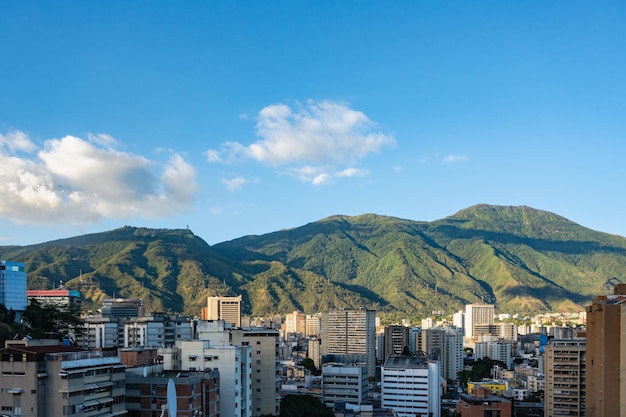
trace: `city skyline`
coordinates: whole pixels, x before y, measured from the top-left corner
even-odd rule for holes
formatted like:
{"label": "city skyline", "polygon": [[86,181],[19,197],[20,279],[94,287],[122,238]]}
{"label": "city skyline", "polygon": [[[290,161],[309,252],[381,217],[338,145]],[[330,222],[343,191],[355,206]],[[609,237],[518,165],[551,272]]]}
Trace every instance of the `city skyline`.
{"label": "city skyline", "polygon": [[625,173],[621,158],[624,148],[626,96],[625,5],[620,3],[598,5],[575,1],[565,4],[457,4],[400,2],[384,4],[274,2],[157,4],[143,1],[132,3],[5,3],[0,6],[0,33],[5,64],[0,82],[0,245],[24,245],[123,227],[187,228],[212,245],[249,234],[261,234],[303,225],[331,215],[379,214],[421,221],[438,220],[475,204],[524,205],[556,213],[593,230],[626,236],[620,208],[625,202],[618,183]]}

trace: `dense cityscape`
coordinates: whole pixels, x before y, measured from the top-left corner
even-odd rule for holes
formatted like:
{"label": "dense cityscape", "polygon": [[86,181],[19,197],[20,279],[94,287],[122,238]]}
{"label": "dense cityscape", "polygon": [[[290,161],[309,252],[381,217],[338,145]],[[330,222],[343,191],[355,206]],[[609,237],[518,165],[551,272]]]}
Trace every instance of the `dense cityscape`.
{"label": "dense cityscape", "polygon": [[626,298],[626,284],[617,284],[613,294],[599,294],[585,310],[577,313],[553,313],[529,317],[497,313],[493,304],[469,304],[448,318],[437,313],[415,324],[406,319],[399,323],[382,325],[373,309],[338,309],[307,314],[297,311],[283,316],[251,317],[242,315],[241,297],[208,297],[200,317],[191,318],[144,311],[142,299],[104,298],[97,314],[81,315],[79,324],[69,325],[55,333],[33,338],[27,312],[31,305],[80,312],[81,294],[72,289],[27,290],[26,264],[4,260],[0,264],[0,302],[26,334],[5,340],[1,355],[0,404],[1,416],[214,416],[256,417],[310,415],[361,416],[434,417],[501,416],[620,416],[621,329],[622,303]]}

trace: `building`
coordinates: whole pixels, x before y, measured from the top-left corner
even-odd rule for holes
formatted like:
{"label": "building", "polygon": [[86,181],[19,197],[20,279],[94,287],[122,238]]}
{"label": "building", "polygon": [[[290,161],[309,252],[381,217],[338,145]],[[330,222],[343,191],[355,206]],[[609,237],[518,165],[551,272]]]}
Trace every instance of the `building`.
{"label": "building", "polygon": [[192,340],[190,341],[178,341],[174,347],[159,348],[159,354],[162,359],[164,370],[190,371],[192,372],[218,369],[220,377],[219,397],[220,401],[220,415],[236,417],[252,417],[252,379],[251,348],[247,346],[212,346],[208,340]]}
{"label": "building", "polygon": [[316,336],[312,336],[308,338],[307,349],[307,356],[312,359],[314,364],[316,368],[320,368],[322,363],[321,360],[321,343],[320,339]]}
{"label": "building", "polygon": [[25,264],[20,262],[4,261],[0,261],[0,304],[3,304],[7,310],[13,310],[16,314],[15,320],[19,322],[21,318],[21,314],[26,310],[27,304],[27,276],[25,270]]}
{"label": "building", "polygon": [[386,326],[384,329],[384,349],[383,362],[390,355],[402,355],[406,349],[409,350],[409,328],[404,326],[394,325],[392,326]]}
{"label": "building", "polygon": [[284,328],[286,334],[298,334],[306,335],[306,315],[297,311],[292,312],[294,313],[287,314],[285,319]]}
{"label": "building", "polygon": [[497,396],[491,395],[491,391],[487,388],[483,387],[478,387],[473,394],[460,394],[456,409],[456,416],[461,417],[512,417],[512,404],[510,400]]}
{"label": "building", "polygon": [[177,416],[193,416],[200,415],[204,417],[216,417],[220,416],[219,397],[219,373],[216,369],[203,372],[164,372],[161,367],[150,368],[140,367],[126,369],[126,399],[127,417],[151,417],[160,414],[162,407],[167,404],[167,386],[170,379],[174,382],[176,394]]}
{"label": "building", "polygon": [[10,341],[0,352],[0,412],[6,415],[32,417],[54,417],[66,415],[113,416],[126,415],[124,366],[115,351],[84,351],[75,347],[53,344],[32,341]]}
{"label": "building", "polygon": [[487,329],[488,334],[491,328],[488,326],[493,326],[494,320],[495,309],[494,305],[484,304],[470,304],[465,306],[464,325],[464,333],[465,337],[472,338],[477,334],[477,326],[484,334],[484,329]]}
{"label": "building", "polygon": [[171,317],[167,315],[151,315],[153,316],[133,317],[97,316],[83,318],[83,328],[74,330],[77,345],[88,349],[116,347],[122,348],[129,347],[148,347],[173,346],[176,341],[194,339],[194,324],[191,319],[184,317]]}
{"label": "building", "polygon": [[277,363],[278,359],[279,337],[279,330],[260,328],[231,329],[232,335],[232,343],[236,346],[241,346],[250,347],[251,353],[251,377],[252,417],[258,417],[264,415],[278,415],[280,411],[278,398],[279,384]]}
{"label": "building", "polygon": [[110,298],[108,299],[103,299],[102,304],[101,313],[103,317],[120,318],[140,317],[144,315],[143,304],[143,300],[134,298],[129,299],[119,298]]}
{"label": "building", "polygon": [[305,337],[315,336],[319,336],[320,330],[320,316],[316,314],[317,315],[307,315],[306,318]]}
{"label": "building", "polygon": [[27,290],[27,297],[28,301],[34,300],[42,306],[50,306],[70,308],[80,310],[81,306],[81,293],[75,290],[59,289],[53,290]]}
{"label": "building", "polygon": [[[545,391],[544,395],[545,411],[544,417],[553,417],[566,415],[571,416],[585,416],[586,353],[585,339],[552,339],[545,349]],[[595,414],[599,416],[620,415],[619,411],[615,414]],[[617,385],[618,381],[614,379],[613,384]]]}
{"label": "building", "polygon": [[376,377],[376,319],[374,310],[358,309],[346,310],[332,310],[324,313],[321,321],[322,355],[342,355],[351,362],[363,362],[367,364],[369,377]]}
{"label": "building", "polygon": [[504,380],[486,379],[476,382],[468,382],[467,387],[467,392],[470,394],[475,394],[479,388],[488,389],[490,393],[499,396],[504,396],[509,388],[508,382]]}
{"label": "building", "polygon": [[441,415],[440,408],[441,388],[439,362],[429,360],[425,357],[409,356],[400,356],[390,355],[381,368],[381,406],[393,410],[398,417],[412,417],[419,415],[437,417]]}
{"label": "building", "polygon": [[222,320],[233,325],[235,327],[241,327],[241,306],[242,296],[240,295],[236,297],[219,297],[215,296],[207,298],[207,307],[205,311],[203,308],[203,313],[202,320]]}
{"label": "building", "polygon": [[422,329],[418,327],[410,327],[409,330],[409,349],[412,354],[417,355],[421,349],[421,337]]}
{"label": "building", "polygon": [[346,403],[358,405],[367,400],[368,388],[368,368],[365,366],[352,366],[344,364],[327,364],[322,367],[322,401],[327,407],[334,408],[336,403]]}
{"label": "building", "polygon": [[507,368],[511,368],[512,362],[512,345],[510,341],[494,340],[496,341],[490,341],[476,342],[474,349],[474,358],[477,360],[487,357],[493,360],[501,361],[506,364]]}
{"label": "building", "polygon": [[586,351],[588,367],[586,377],[586,416],[591,417],[596,417],[613,415],[618,416],[626,415],[626,362],[626,284],[619,284],[614,287],[614,294],[599,296],[594,298],[591,305],[586,308],[587,317],[586,332]]}
{"label": "building", "polygon": [[440,368],[441,376],[446,379],[454,380],[458,380],[458,373],[463,370],[463,341],[462,330],[453,326],[437,326],[422,331],[422,350],[432,358],[440,361]]}

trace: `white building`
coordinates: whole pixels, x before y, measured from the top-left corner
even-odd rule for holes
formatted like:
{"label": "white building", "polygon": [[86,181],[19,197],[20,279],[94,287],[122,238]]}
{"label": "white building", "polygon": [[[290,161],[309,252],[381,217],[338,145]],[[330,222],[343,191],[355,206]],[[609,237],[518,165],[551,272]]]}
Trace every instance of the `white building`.
{"label": "white building", "polygon": [[470,338],[474,336],[474,330],[476,326],[489,326],[494,324],[494,319],[495,309],[494,305],[482,304],[470,304],[465,306],[465,310],[464,335]]}
{"label": "white building", "polygon": [[440,404],[441,390],[439,361],[430,361],[425,357],[389,356],[381,369],[381,407],[393,409],[398,417],[412,417],[419,415],[440,417]]}
{"label": "white building", "polygon": [[512,363],[512,345],[510,341],[484,341],[482,342],[476,342],[474,349],[474,353],[476,360],[481,359],[485,357],[505,363],[510,370]]}
{"label": "white building", "polygon": [[333,408],[336,402],[346,402],[357,406],[367,399],[368,389],[368,368],[365,366],[351,366],[343,364],[329,364],[322,367],[322,391],[323,403],[328,407]]}
{"label": "white building", "polygon": [[[164,370],[200,371],[218,368],[220,377],[220,415],[238,417],[252,417],[252,403],[251,382],[252,378],[251,355],[251,350],[249,346],[211,346],[209,341],[199,340],[177,342],[175,348],[169,348],[159,349],[159,354],[163,356]],[[173,368],[169,369],[165,366]]]}

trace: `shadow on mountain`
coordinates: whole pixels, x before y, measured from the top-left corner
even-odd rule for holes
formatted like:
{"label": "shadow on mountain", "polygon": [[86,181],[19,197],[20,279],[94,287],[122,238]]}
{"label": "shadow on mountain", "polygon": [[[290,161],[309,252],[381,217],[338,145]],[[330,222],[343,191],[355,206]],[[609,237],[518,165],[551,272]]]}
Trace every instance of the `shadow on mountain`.
{"label": "shadow on mountain", "polygon": [[579,254],[584,255],[601,252],[618,254],[619,255],[626,255],[626,249],[613,246],[605,246],[593,241],[557,240],[553,240],[523,237],[508,233],[490,231],[475,229],[463,229],[455,226],[445,225],[438,225],[431,229],[435,232],[444,234],[450,238],[471,240],[480,239],[507,244],[523,244],[541,252],[558,252],[573,255]]}
{"label": "shadow on mountain", "polygon": [[590,298],[582,296],[582,295],[560,287],[546,286],[542,288],[520,287],[514,287],[502,290],[501,296],[513,298],[518,296],[523,297],[532,297],[547,303],[550,304],[568,299],[577,304],[583,305],[584,304],[590,302]]}
{"label": "shadow on mountain", "polygon": [[357,285],[334,282],[333,284],[342,288],[358,294],[362,297],[366,299],[370,300],[374,303],[378,303],[381,306],[385,306],[389,304],[389,302],[379,296],[379,295],[363,286]]}

